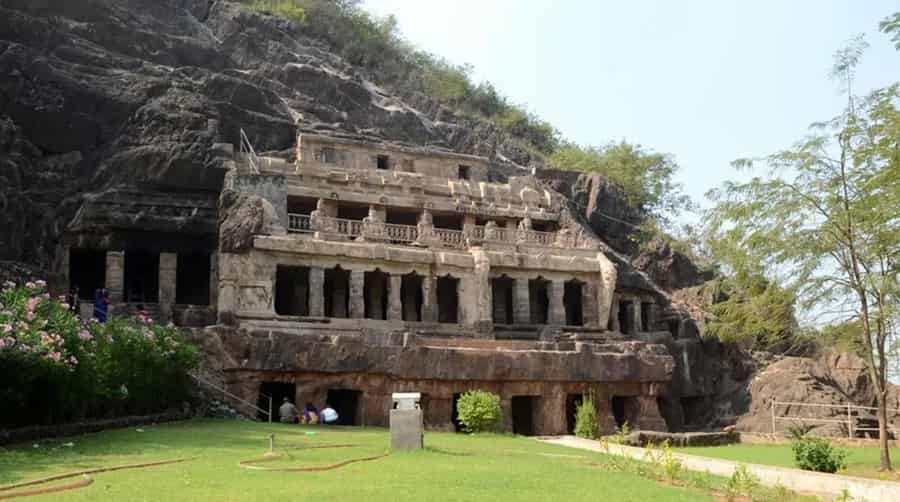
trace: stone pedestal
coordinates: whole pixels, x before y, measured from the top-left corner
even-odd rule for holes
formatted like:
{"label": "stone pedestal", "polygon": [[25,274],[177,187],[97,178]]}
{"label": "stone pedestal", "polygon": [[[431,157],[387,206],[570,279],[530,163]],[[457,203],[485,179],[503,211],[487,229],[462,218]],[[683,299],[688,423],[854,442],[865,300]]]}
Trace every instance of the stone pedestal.
{"label": "stone pedestal", "polygon": [[123,302],[124,284],[124,263],[125,255],[124,251],[107,251],[106,256],[106,282],[105,286],[108,291],[111,302],[118,303]]}
{"label": "stone pedestal", "polygon": [[420,449],[423,447],[424,427],[422,409],[394,409],[390,411],[391,450],[399,450]]}
{"label": "stone pedestal", "polygon": [[161,321],[165,323],[172,319],[172,311],[175,303],[177,282],[177,253],[160,253],[159,258],[159,272],[158,297],[160,312],[162,317]]}
{"label": "stone pedestal", "polygon": [[401,295],[402,283],[402,276],[397,274],[391,274],[390,276],[388,290],[388,309],[387,316],[388,320],[402,320],[402,309],[403,307]]}
{"label": "stone pedestal", "polygon": [[548,324],[555,325],[566,325],[566,315],[564,301],[564,295],[565,283],[561,280],[555,280],[548,284],[549,301]]}
{"label": "stone pedestal", "polygon": [[352,270],[350,273],[349,310],[349,317],[358,319],[364,317],[365,312],[364,305],[365,307],[364,284],[364,271],[358,270]]}
{"label": "stone pedestal", "polygon": [[530,311],[530,306],[529,283],[528,279],[524,278],[516,278],[514,281],[513,308],[514,316],[514,323],[519,324],[531,324]]}
{"label": "stone pedestal", "polygon": [[313,317],[320,317],[324,316],[324,269],[317,267],[311,267],[309,270],[309,315]]}

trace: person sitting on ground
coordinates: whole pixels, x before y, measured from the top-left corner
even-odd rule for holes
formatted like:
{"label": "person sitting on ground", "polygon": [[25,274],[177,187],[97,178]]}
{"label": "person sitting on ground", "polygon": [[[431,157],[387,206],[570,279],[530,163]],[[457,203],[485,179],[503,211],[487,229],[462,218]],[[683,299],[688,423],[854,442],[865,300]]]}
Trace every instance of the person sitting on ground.
{"label": "person sitting on ground", "polygon": [[279,409],[280,422],[285,423],[297,423],[298,419],[298,411],[294,404],[290,402],[288,398],[284,396],[283,403]]}
{"label": "person sitting on ground", "polygon": [[324,408],[321,413],[321,423],[328,424],[333,424],[337,422],[339,417],[338,413],[334,410],[327,401]]}
{"label": "person sitting on ground", "polygon": [[319,423],[319,419],[317,407],[313,406],[311,402],[307,402],[303,413],[300,418],[301,423],[311,425]]}

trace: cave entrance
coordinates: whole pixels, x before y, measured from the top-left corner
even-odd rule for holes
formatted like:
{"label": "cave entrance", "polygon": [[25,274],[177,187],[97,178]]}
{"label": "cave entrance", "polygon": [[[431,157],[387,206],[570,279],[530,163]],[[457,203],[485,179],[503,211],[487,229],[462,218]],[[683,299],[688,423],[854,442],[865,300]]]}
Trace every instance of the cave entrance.
{"label": "cave entrance", "polygon": [[569,434],[573,434],[575,430],[577,409],[583,401],[583,394],[567,394],[565,408],[567,431]]}
{"label": "cave entrance", "polygon": [[343,425],[348,426],[355,425],[359,425],[361,421],[360,404],[362,392],[357,390],[345,389],[328,389],[326,400],[338,414],[338,420],[336,425]]}
{"label": "cave entrance", "polygon": [[124,284],[123,291],[124,301],[130,303],[157,303],[159,292],[159,254],[136,250],[126,250],[124,258]]}
{"label": "cave entrance", "polygon": [[458,402],[461,397],[462,393],[454,393],[452,397],[451,416],[451,422],[453,425],[455,432],[462,432],[463,428],[462,424],[459,419],[458,412]]}
{"label": "cave entrance", "polygon": [[494,324],[513,324],[513,280],[505,275],[491,279],[493,311]]}
{"label": "cave entrance", "polygon": [[277,315],[309,316],[308,304],[309,294],[309,268],[277,265],[276,270],[275,297],[275,310]]}
{"label": "cave entrance", "polygon": [[631,316],[629,316],[628,302],[624,301],[618,301],[618,311],[619,331],[623,334],[632,334],[632,321]]}
{"label": "cave entrance", "polygon": [[69,272],[70,288],[78,288],[80,299],[87,301],[92,301],[96,291],[104,287],[106,279],[106,250],[74,248],[69,250]]}
{"label": "cave entrance", "polygon": [[539,396],[513,396],[511,399],[511,404],[513,433],[521,435],[530,436],[535,434],[534,424],[535,422],[534,418],[538,408]]}
{"label": "cave entrance", "polygon": [[[276,422],[280,421],[279,409],[286,397],[290,403],[294,403],[296,394],[296,387],[294,383],[284,382],[275,382],[267,381],[260,384],[257,406],[260,410],[268,410],[270,405],[269,399],[271,398],[272,421]],[[265,413],[258,411],[257,416],[259,420],[264,421],[268,419]]]}
{"label": "cave entrance", "polygon": [[565,310],[566,325],[573,326],[583,326],[583,297],[584,283],[577,280],[571,280],[564,283],[564,295],[563,299]]}
{"label": "cave entrance", "polygon": [[622,428],[623,425],[627,423],[633,428],[638,417],[637,410],[637,398],[633,396],[613,396],[611,400],[611,406],[615,423],[617,428]]}
{"label": "cave entrance", "polygon": [[389,275],[377,269],[374,271],[364,273],[364,317],[368,319],[387,320]]}
{"label": "cave entrance", "polygon": [[437,279],[438,322],[443,323],[458,323],[458,293],[459,279],[448,275]]}
{"label": "cave entrance", "polygon": [[177,253],[176,283],[176,303],[191,305],[210,305],[211,258],[209,253],[191,253],[187,254]]}
{"label": "cave entrance", "polygon": [[413,272],[402,276],[401,285],[402,319],[408,322],[421,322],[422,318],[423,295],[422,290],[423,277]]}
{"label": "cave entrance", "polygon": [[348,318],[350,272],[342,269],[339,265],[334,268],[325,270],[323,291],[324,297],[324,313],[325,317],[336,318]]}
{"label": "cave entrance", "polygon": [[549,281],[541,277],[528,281],[530,308],[530,319],[532,324],[547,324],[548,319],[549,301],[548,287]]}

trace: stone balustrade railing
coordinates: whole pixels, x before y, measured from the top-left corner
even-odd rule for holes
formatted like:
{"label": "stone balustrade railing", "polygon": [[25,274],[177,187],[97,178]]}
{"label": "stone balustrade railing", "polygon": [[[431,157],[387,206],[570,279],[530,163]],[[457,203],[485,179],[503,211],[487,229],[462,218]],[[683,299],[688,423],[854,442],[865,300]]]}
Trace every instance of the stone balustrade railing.
{"label": "stone balustrade railing", "polygon": [[290,213],[288,217],[289,224],[288,231],[294,233],[310,233],[319,232],[327,238],[339,238],[371,240],[405,244],[434,245],[459,249],[465,249],[468,245],[486,242],[513,244],[527,244],[545,247],[570,248],[579,247],[568,231],[546,232],[533,230],[511,229],[494,226],[467,226],[465,230],[458,230],[438,228],[428,225],[415,226],[368,221],[326,217],[313,217],[306,215]]}

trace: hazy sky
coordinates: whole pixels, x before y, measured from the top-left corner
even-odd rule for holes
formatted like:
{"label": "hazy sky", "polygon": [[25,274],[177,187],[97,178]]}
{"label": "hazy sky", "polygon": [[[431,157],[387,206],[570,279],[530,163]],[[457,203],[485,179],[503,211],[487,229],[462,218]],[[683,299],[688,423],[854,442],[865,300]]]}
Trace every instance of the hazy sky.
{"label": "hazy sky", "polygon": [[900,80],[900,57],[886,36],[877,31],[877,22],[900,8],[897,0],[800,1],[796,0],[738,1],[460,0],[364,0],[367,8],[378,15],[395,14],[406,37],[419,47],[458,63],[473,64],[476,80],[488,80],[513,101],[521,103],[560,129],[565,137],[584,144],[623,139],[674,155],[681,168],[678,178],[692,197],[702,202],[705,191],[736,175],[728,163],[735,158],[767,154],[790,145],[805,134],[809,123],[833,117],[843,106],[837,84],[827,79],[834,52],[857,34],[864,33],[870,45],[858,74],[857,88],[862,91]]}

